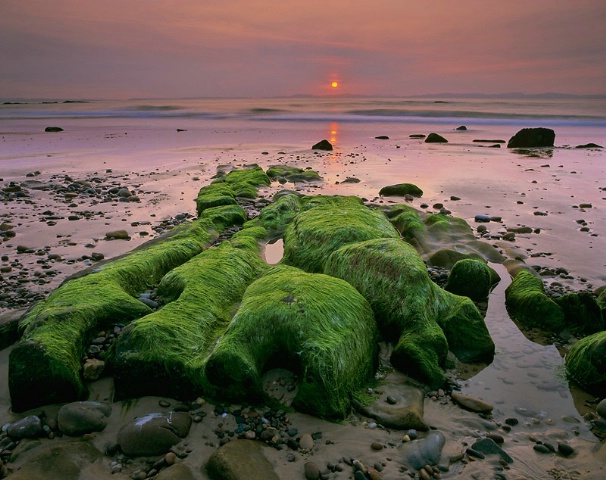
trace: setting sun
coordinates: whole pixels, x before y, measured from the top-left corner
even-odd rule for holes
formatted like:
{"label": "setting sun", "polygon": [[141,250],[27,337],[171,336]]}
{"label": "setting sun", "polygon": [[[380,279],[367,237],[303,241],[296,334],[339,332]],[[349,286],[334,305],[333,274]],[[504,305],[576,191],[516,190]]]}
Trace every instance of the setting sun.
{"label": "setting sun", "polygon": [[333,88],[337,88],[338,86],[338,82],[334,81],[331,83],[331,87]]}

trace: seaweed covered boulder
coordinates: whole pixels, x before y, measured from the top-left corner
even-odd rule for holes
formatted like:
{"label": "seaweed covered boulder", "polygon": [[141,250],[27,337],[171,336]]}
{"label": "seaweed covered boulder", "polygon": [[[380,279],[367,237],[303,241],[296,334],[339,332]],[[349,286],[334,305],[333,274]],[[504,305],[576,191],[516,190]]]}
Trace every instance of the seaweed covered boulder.
{"label": "seaweed covered boulder", "polygon": [[347,282],[321,274],[310,274],[292,267],[278,266],[271,269],[246,290],[241,305],[225,333],[216,344],[206,364],[207,379],[216,389],[216,395],[234,401],[260,401],[266,398],[262,386],[261,377],[265,370],[280,367],[294,371],[301,380],[293,404],[297,409],[322,417],[342,418],[349,412],[352,393],[372,378],[377,360],[377,335],[376,324],[368,302]]}
{"label": "seaweed covered boulder", "polygon": [[574,344],[568,353],[565,360],[565,366],[568,377],[585,389],[597,395],[602,396],[606,394],[606,331],[602,331],[583,338]]}
{"label": "seaweed covered boulder", "polygon": [[558,305],[545,294],[542,280],[527,270],[520,270],[506,290],[506,306],[510,317],[523,325],[531,328],[535,327],[545,329],[553,332],[557,332],[561,331],[565,324],[564,312]]}
{"label": "seaweed covered boulder", "polygon": [[378,238],[399,238],[399,234],[382,212],[365,207],[360,199],[356,197],[332,197],[316,196],[305,199],[304,209],[294,219],[285,231],[284,240],[284,252],[283,263],[297,267],[309,272],[322,272],[324,264],[332,252],[347,244]]}
{"label": "seaweed covered boulder", "polygon": [[475,301],[481,301],[486,299],[493,287],[500,279],[497,273],[482,260],[472,259],[464,259],[456,262],[449,274],[447,282],[444,288],[448,291],[457,295],[465,296]]}
{"label": "seaweed covered boulder", "polygon": [[246,198],[253,199],[257,197],[257,188],[264,186],[269,186],[271,182],[269,178],[262,168],[256,165],[252,165],[246,168],[231,171],[226,174],[222,174],[210,184],[200,189],[196,201],[196,207],[199,216],[206,209],[224,205],[237,205],[237,198]]}
{"label": "seaweed covered boulder", "polygon": [[356,288],[369,302],[374,312],[381,334],[389,341],[396,343],[390,360],[394,366],[433,387],[439,386],[443,381],[443,368],[449,349],[462,361],[475,362],[490,360],[493,356],[495,347],[480,313],[468,298],[457,296],[443,290],[431,281],[425,265],[413,247],[399,239],[381,238],[347,245],[335,251],[329,258],[324,267],[325,273],[345,280]]}
{"label": "seaweed covered boulder", "polygon": [[524,128],[519,131],[511,138],[507,144],[507,148],[526,148],[549,147],[554,146],[555,136],[555,132],[551,129],[540,127],[536,128]]}
{"label": "seaweed covered boulder", "polygon": [[131,323],[113,345],[112,362],[116,395],[120,398],[129,398],[146,395],[161,395],[177,398],[190,398],[204,392],[203,366],[212,345],[228,326],[236,306],[240,301],[245,290],[268,266],[261,260],[259,241],[265,238],[266,231],[260,227],[244,229],[216,248],[208,249],[164,276],[157,290],[158,295],[166,304],[163,308]]}
{"label": "seaweed covered boulder", "polygon": [[264,207],[261,211],[258,216],[245,224],[243,228],[248,228],[254,226],[261,226],[267,230],[268,239],[275,239],[283,236],[286,228],[292,221],[302,208],[302,202],[298,196],[294,194],[286,194],[280,196],[277,200]]}
{"label": "seaweed covered boulder", "polygon": [[139,293],[158,282],[167,272],[203,251],[218,237],[218,233],[231,225],[244,222],[247,216],[240,206],[224,206],[207,210],[200,219],[171,231],[170,235],[152,241],[124,256],[94,268],[64,283],[44,301],[38,304],[25,315],[20,323],[22,338],[12,351],[9,358],[9,386],[13,411],[21,411],[47,404],[77,400],[85,397],[85,389],[81,376],[81,362],[87,343],[98,329],[113,322],[127,322],[151,313],[151,309],[134,297]]}
{"label": "seaweed covered boulder", "polygon": [[422,197],[423,191],[417,186],[413,184],[409,183],[401,183],[383,187],[379,192],[379,196],[405,196],[410,195],[414,197]]}
{"label": "seaweed covered boulder", "polygon": [[282,165],[273,165],[268,168],[267,175],[272,181],[277,181],[281,183],[285,183],[290,182],[294,183],[309,182],[315,182],[322,181],[322,178],[317,171],[310,169],[304,169],[297,167]]}
{"label": "seaweed covered boulder", "polygon": [[603,330],[605,326],[602,311],[599,304],[593,296],[586,292],[581,292],[577,293],[570,293],[557,298],[554,301],[563,309],[566,325],[573,331],[585,334],[596,333]]}

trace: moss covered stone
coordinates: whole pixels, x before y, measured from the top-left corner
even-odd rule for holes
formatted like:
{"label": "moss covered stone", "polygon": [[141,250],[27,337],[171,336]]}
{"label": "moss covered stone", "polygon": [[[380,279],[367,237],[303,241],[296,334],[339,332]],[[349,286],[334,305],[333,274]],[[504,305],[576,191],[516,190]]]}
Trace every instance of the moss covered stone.
{"label": "moss covered stone", "polygon": [[545,295],[544,288],[542,280],[526,270],[520,270],[506,290],[506,306],[511,318],[517,321],[527,327],[536,327],[555,332],[561,331],[565,324],[563,311],[556,303]]}
{"label": "moss covered stone", "polygon": [[278,181],[282,183],[290,182],[294,183],[307,182],[313,182],[322,181],[322,178],[317,171],[290,166],[282,165],[273,165],[275,166],[270,166],[266,173],[270,179]]}
{"label": "moss covered stone", "polygon": [[439,386],[443,380],[443,366],[449,349],[463,361],[471,362],[491,359],[494,353],[494,344],[489,334],[481,314],[468,298],[456,296],[444,291],[431,281],[424,263],[412,246],[398,239],[382,238],[347,245],[335,251],[325,264],[324,273],[346,280],[355,287],[370,303],[378,323],[380,331],[386,339],[396,344],[391,359],[394,366],[431,386]]}
{"label": "moss covered stone", "polygon": [[468,297],[475,301],[481,301],[486,299],[493,287],[500,279],[497,273],[482,260],[470,259],[464,259],[455,263],[448,277],[448,280],[444,289],[454,294]]}
{"label": "moss covered stone", "polygon": [[242,303],[228,329],[215,346],[206,365],[206,376],[221,395],[234,401],[251,401],[265,399],[260,378],[265,370],[279,366],[295,371],[302,380],[293,404],[298,409],[322,417],[344,417],[349,411],[352,393],[372,378],[377,358],[377,334],[376,325],[368,302],[347,282],[321,274],[309,274],[292,267],[279,266],[273,268],[246,290]]}
{"label": "moss covered stone", "polygon": [[606,394],[606,330],[583,338],[573,345],[566,357],[565,364],[567,374],[569,378],[578,384],[583,388],[597,395],[602,396]]}
{"label": "moss covered stone", "polygon": [[299,197],[293,194],[288,194],[279,197],[276,201],[268,205],[261,210],[259,216],[247,223],[244,228],[252,226],[261,226],[267,230],[268,237],[271,239],[282,237],[286,228],[292,221],[302,208],[302,203]]}
{"label": "moss covered stone", "polygon": [[390,185],[382,188],[379,192],[379,196],[403,196],[410,195],[414,197],[422,197],[423,191],[417,186],[413,184],[409,183],[402,183],[400,184]]}
{"label": "moss covered stone", "polygon": [[146,395],[161,395],[179,398],[190,398],[204,391],[203,366],[210,348],[227,327],[246,288],[268,267],[260,258],[259,240],[265,237],[266,233],[264,229],[249,228],[241,231],[233,237],[231,242],[225,242],[215,248],[208,249],[164,276],[157,290],[158,296],[167,304],[161,309],[133,322],[126,328],[113,347],[112,361],[116,394],[120,399]]}
{"label": "moss covered stone", "polygon": [[303,210],[293,221],[286,230],[284,238],[284,253],[283,262],[289,265],[295,266],[309,272],[322,272],[324,263],[330,254],[344,245],[377,238],[399,238],[399,234],[382,212],[365,207],[360,199],[356,197],[329,197],[317,196],[306,199]]}
{"label": "moss covered stone", "polygon": [[566,324],[572,331],[587,335],[604,330],[604,320],[601,308],[595,298],[590,294],[586,292],[581,292],[577,293],[569,293],[553,300],[563,309]]}
{"label": "moss covered stone", "polygon": [[242,224],[246,217],[245,212],[238,206],[225,206],[208,210],[199,220],[175,229],[167,237],[154,240],[133,252],[88,271],[86,275],[67,281],[44,301],[38,304],[26,314],[20,324],[22,339],[14,348],[9,358],[9,386],[13,409],[19,411],[50,403],[72,401],[84,397],[85,389],[80,376],[80,362],[85,352],[85,346],[100,327],[113,322],[127,322],[150,313],[151,309],[133,297],[160,280],[167,272],[198,254],[213,242],[220,231],[236,222]]}
{"label": "moss covered stone", "polygon": [[257,188],[270,185],[270,180],[262,168],[253,165],[242,169],[235,170],[220,176],[210,184],[200,189],[196,200],[196,204],[198,215],[209,208],[225,205],[233,205],[237,204],[236,198],[257,198]]}

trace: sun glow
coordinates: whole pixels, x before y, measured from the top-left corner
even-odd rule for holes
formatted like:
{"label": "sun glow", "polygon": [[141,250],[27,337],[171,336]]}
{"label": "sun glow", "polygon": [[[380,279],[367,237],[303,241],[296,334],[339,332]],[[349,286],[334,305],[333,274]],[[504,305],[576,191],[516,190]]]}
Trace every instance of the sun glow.
{"label": "sun glow", "polygon": [[331,84],[332,89],[333,88],[337,88],[339,85],[337,81],[333,81]]}

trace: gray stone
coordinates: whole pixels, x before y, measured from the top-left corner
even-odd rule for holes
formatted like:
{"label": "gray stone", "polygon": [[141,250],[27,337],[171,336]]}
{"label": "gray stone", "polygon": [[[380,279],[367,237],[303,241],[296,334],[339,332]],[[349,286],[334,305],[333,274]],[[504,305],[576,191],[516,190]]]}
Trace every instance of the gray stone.
{"label": "gray stone", "polygon": [[493,409],[493,405],[483,400],[464,394],[453,392],[450,397],[459,405],[465,408],[474,412],[481,413],[491,413]]}
{"label": "gray stone", "polygon": [[405,461],[414,469],[419,470],[426,465],[436,465],[440,460],[442,449],[445,443],[445,437],[441,432],[438,431],[429,433],[424,439],[416,440],[404,444],[403,449]]}
{"label": "gray stone", "polygon": [[177,463],[161,471],[155,478],[155,480],[196,480],[190,468],[184,463]]}
{"label": "gray stone", "polygon": [[597,410],[596,410],[599,415],[604,418],[606,418],[606,398],[602,400],[598,403]]}
{"label": "gray stone", "polygon": [[79,436],[88,433],[102,431],[107,426],[112,410],[111,405],[107,403],[88,401],[74,402],[67,404],[60,408],[57,418],[59,428],[65,435],[72,436]]}
{"label": "gray stone", "polygon": [[299,447],[304,450],[312,450],[314,446],[314,441],[310,434],[303,434],[300,439],[299,442]]}
{"label": "gray stone", "polygon": [[319,467],[313,462],[306,462],[304,466],[304,474],[306,479],[309,480],[316,480],[320,478],[321,474]]}
{"label": "gray stone", "polygon": [[130,238],[129,234],[124,230],[117,230],[115,231],[111,231],[106,233],[106,239],[110,239],[111,240],[116,239],[129,240]]}
{"label": "gray stone", "polygon": [[103,372],[105,368],[105,362],[98,359],[90,358],[86,360],[83,366],[83,371],[82,375],[85,380],[90,381],[96,381]]}
{"label": "gray stone", "polygon": [[238,440],[229,442],[217,450],[210,458],[207,464],[206,469],[211,478],[215,480],[279,480],[278,476],[274,470],[272,465],[265,455],[264,450],[270,448],[261,443],[256,441],[246,440]]}
{"label": "gray stone", "polygon": [[164,413],[152,413],[136,419],[122,427],[118,433],[117,442],[125,454],[131,456],[149,456],[162,455],[171,447],[186,437],[191,426],[192,420],[189,414],[182,412],[168,412]]}
{"label": "gray stone", "polygon": [[7,434],[14,439],[33,438],[41,435],[43,433],[41,419],[37,416],[27,416],[11,424],[7,430]]}

